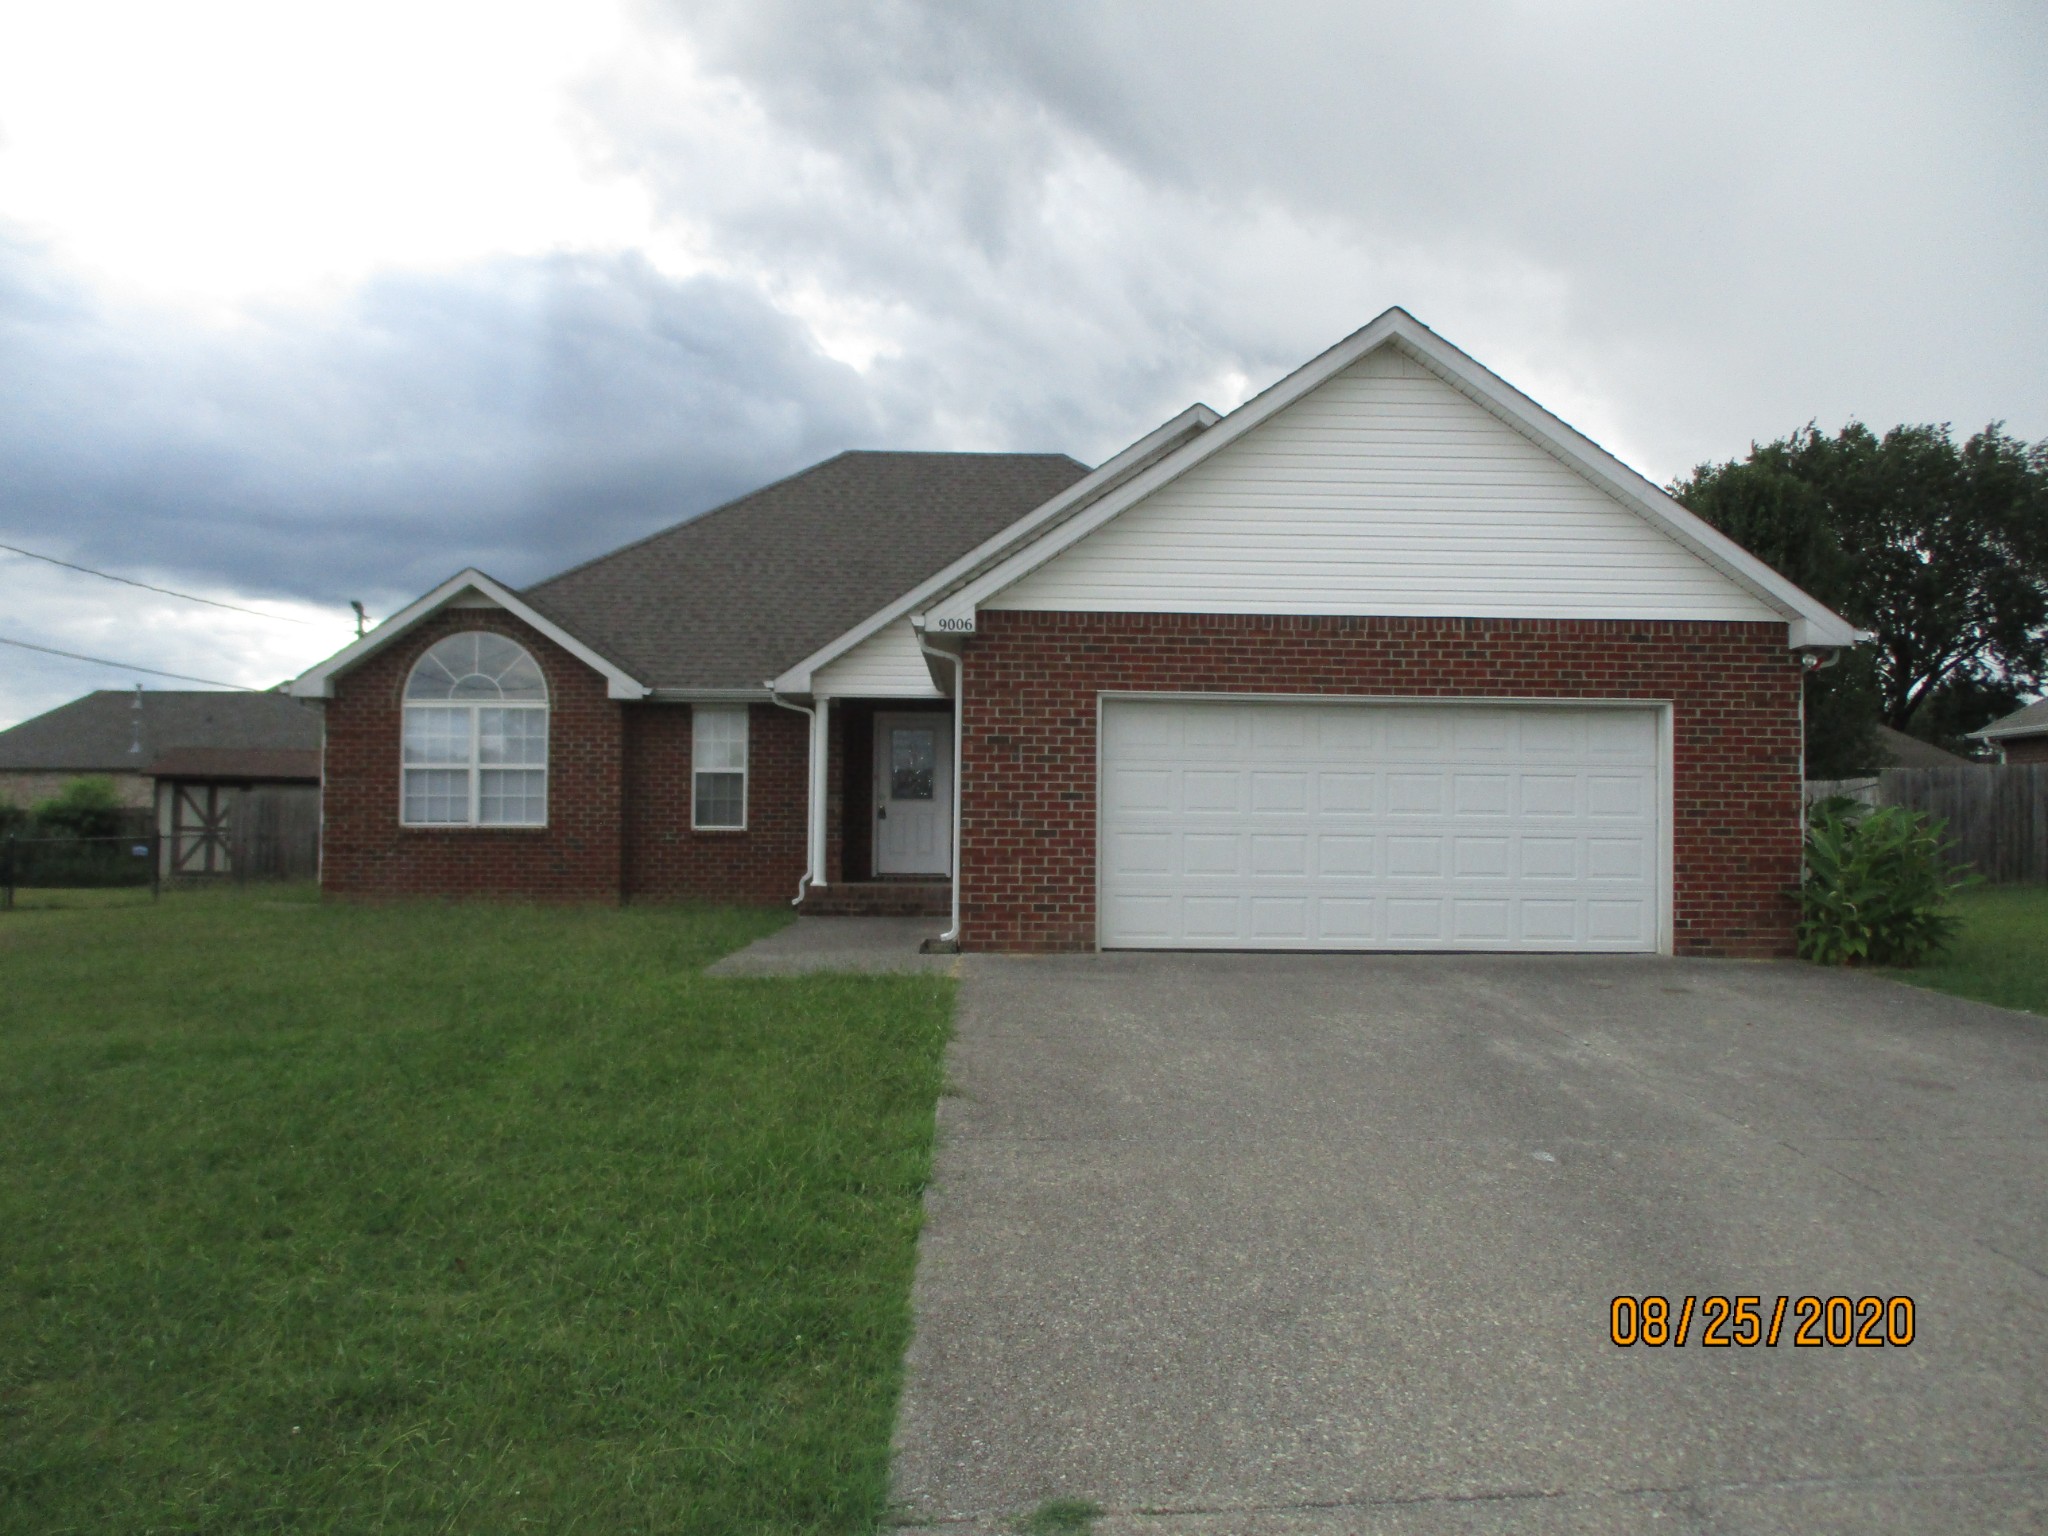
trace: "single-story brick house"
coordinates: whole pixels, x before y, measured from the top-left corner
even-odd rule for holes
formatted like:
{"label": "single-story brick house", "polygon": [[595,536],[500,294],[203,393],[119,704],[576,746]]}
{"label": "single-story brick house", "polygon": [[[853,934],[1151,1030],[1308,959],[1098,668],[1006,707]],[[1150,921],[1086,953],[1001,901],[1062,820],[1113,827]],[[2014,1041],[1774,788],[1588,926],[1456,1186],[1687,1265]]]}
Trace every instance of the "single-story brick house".
{"label": "single-story brick house", "polygon": [[2014,765],[2048,763],[2048,699],[2035,701],[1971,734],[1973,738],[1982,740],[1997,751],[2001,762]]}
{"label": "single-story brick house", "polygon": [[318,711],[280,692],[140,689],[98,690],[0,732],[0,801],[26,809],[79,777],[106,778],[125,807],[154,809],[163,878],[236,874],[235,846],[249,841],[237,822],[257,805],[298,802],[305,840],[293,867],[310,873],[313,827],[317,823],[322,730]]}
{"label": "single-story brick house", "polygon": [[966,949],[1204,948],[1597,950],[1757,956],[1790,952],[1801,847],[1801,672],[1865,637],[1570,427],[1396,308],[1226,416],[1197,404],[1093,470],[1060,455],[849,453],[520,592],[465,570],[292,685],[326,704],[324,886],[334,893],[801,901],[809,911],[937,907]]}

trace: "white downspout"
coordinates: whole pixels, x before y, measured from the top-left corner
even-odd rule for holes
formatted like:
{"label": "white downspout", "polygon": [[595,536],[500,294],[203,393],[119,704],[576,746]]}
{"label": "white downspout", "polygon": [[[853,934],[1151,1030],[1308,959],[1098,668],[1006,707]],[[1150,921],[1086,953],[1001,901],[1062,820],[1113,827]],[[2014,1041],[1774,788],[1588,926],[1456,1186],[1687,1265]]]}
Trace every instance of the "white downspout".
{"label": "white downspout", "polygon": [[800,906],[810,886],[822,886],[826,883],[820,875],[821,865],[819,853],[822,842],[823,807],[822,782],[825,776],[821,761],[825,719],[829,701],[819,700],[816,707],[800,705],[783,698],[770,683],[768,687],[771,701],[779,706],[805,715],[809,721],[806,863],[792,906]]}
{"label": "white downspout", "polygon": [[938,649],[929,644],[923,630],[914,630],[920,648],[928,658],[935,658],[951,664],[954,676],[953,803],[951,821],[951,927],[935,941],[940,946],[958,947],[961,929],[961,861],[964,771],[963,753],[964,735],[964,662],[960,655]]}

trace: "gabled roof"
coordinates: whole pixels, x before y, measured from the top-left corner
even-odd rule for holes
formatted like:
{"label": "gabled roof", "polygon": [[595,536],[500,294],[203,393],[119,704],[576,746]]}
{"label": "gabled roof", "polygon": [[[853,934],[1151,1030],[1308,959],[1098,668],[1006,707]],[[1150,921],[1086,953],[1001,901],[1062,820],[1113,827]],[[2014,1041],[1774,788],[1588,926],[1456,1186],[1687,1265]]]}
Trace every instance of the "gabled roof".
{"label": "gabled roof", "polygon": [[187,690],[98,690],[0,732],[0,770],[87,773],[129,773],[242,778],[318,778],[322,723],[315,711],[282,694]]}
{"label": "gabled roof", "polygon": [[811,689],[813,673],[960,580],[1082,510],[1139,471],[1222,419],[1210,408],[1199,403],[1182,412],[1016,520],[1002,525],[989,537],[881,607],[773,677],[774,686],[780,692],[805,693]]}
{"label": "gabled roof", "polygon": [[1879,722],[1875,731],[1879,744],[1889,756],[1893,767],[1909,768],[1966,766],[1970,760]]}
{"label": "gabled roof", "polygon": [[1240,438],[1377,349],[1395,345],[1446,382],[1785,618],[1791,647],[1841,647],[1868,637],[1675,501],[1655,485],[1397,307],[1392,309],[1174,450],[1023,546],[984,562],[912,619],[929,633],[972,628],[978,606]]}
{"label": "gabled roof", "polygon": [[1973,738],[1994,741],[2048,734],[2048,698],[2036,701],[1970,734]]}
{"label": "gabled roof", "polygon": [[605,675],[613,698],[763,696],[767,679],[1089,474],[1086,466],[1064,455],[851,451],[518,592],[475,569],[463,571],[291,683],[296,696],[331,697],[335,678],[449,603],[481,599],[512,612]]}
{"label": "gabled roof", "polygon": [[1086,476],[1088,467],[1064,455],[851,451],[526,589],[522,597],[630,669],[656,691],[762,690],[765,682],[886,606]]}
{"label": "gabled roof", "polygon": [[614,661],[514,591],[474,568],[458,573],[402,611],[389,617],[356,642],[294,679],[288,689],[294,697],[333,697],[335,678],[404,634],[424,619],[451,604],[479,599],[513,613],[606,677],[608,697],[619,699],[642,699],[652,690]]}

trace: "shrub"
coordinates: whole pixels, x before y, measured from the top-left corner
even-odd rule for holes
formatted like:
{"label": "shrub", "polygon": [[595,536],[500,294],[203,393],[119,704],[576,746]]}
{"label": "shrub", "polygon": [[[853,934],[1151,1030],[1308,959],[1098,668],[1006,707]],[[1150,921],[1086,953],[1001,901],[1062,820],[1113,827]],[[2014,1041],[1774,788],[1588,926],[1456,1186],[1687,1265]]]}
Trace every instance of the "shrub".
{"label": "shrub", "polygon": [[1953,878],[1944,855],[1943,822],[1903,807],[1868,808],[1842,796],[1818,802],[1809,814],[1799,947],[1802,957],[1824,964],[1885,964],[1910,968],[1940,951],[1952,940],[1960,921],[1949,904],[1955,892],[1976,881],[1976,877]]}
{"label": "shrub", "polygon": [[113,780],[102,777],[83,777],[69,781],[58,794],[35,805],[33,816],[44,832],[83,838],[113,837],[123,830],[124,810]]}

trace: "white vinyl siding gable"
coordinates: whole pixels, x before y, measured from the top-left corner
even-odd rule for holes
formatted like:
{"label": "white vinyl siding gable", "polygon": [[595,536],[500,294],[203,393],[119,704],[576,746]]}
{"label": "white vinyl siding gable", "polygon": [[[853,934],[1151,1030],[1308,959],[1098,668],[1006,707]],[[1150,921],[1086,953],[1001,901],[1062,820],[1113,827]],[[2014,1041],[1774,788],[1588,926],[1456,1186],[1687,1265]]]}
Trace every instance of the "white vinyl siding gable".
{"label": "white vinyl siding gable", "polygon": [[1539,617],[1783,621],[1771,608],[1404,352],[1389,344],[1367,356],[983,604],[992,609],[1535,618]]}
{"label": "white vinyl siding gable", "polygon": [[887,625],[813,674],[811,689],[816,696],[864,698],[942,697],[934,684],[910,620],[906,617]]}

